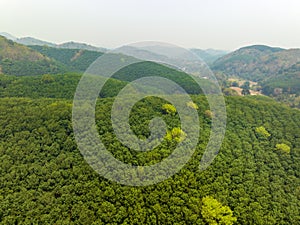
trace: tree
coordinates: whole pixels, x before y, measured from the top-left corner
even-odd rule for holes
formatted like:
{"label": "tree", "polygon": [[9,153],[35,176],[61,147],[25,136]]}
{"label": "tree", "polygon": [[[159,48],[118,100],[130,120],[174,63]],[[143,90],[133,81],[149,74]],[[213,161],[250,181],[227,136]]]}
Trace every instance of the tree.
{"label": "tree", "polygon": [[211,119],[213,116],[213,114],[211,110],[206,110],[204,113],[205,117]]}
{"label": "tree", "polygon": [[233,81],[231,84],[232,87],[239,87],[239,85],[237,81]]}
{"label": "tree", "polygon": [[177,127],[176,127],[171,130],[172,131],[167,131],[166,138],[168,141],[172,141],[173,140],[177,142],[179,142],[183,141],[186,137],[186,133],[179,128]]}
{"label": "tree", "polygon": [[163,112],[167,114],[175,115],[177,111],[175,107],[176,106],[174,106],[170,104],[164,104],[162,107]]}
{"label": "tree", "polygon": [[242,95],[250,95],[251,94],[250,91],[250,83],[251,82],[248,81],[244,82],[244,84],[240,87],[244,90],[242,90]]}
{"label": "tree", "polygon": [[54,77],[53,76],[49,74],[44,74],[46,75],[43,75],[41,80],[42,80],[43,83],[51,83],[55,81]]}
{"label": "tree", "polygon": [[199,109],[198,105],[196,104],[192,101],[188,102],[187,101],[187,106],[193,109],[197,109],[195,110]]}
{"label": "tree", "polygon": [[215,199],[209,196],[207,196],[202,199],[202,209],[201,213],[206,222],[211,225],[223,224],[224,225],[230,225],[237,221],[237,218],[233,216],[233,212],[232,211],[228,206],[224,206],[219,202]]}
{"label": "tree", "polygon": [[250,88],[250,83],[251,82],[248,81],[244,82],[244,83],[241,87],[241,88],[249,90]]}
{"label": "tree", "polygon": [[242,91],[242,95],[250,95],[251,94],[249,89],[243,89]]}
{"label": "tree", "polygon": [[276,149],[286,153],[290,153],[290,147],[287,145],[283,143],[279,144],[276,144]]}
{"label": "tree", "polygon": [[270,137],[272,135],[264,128],[266,127],[261,126],[259,128],[258,126],[255,130],[259,137],[260,136],[266,138]]}

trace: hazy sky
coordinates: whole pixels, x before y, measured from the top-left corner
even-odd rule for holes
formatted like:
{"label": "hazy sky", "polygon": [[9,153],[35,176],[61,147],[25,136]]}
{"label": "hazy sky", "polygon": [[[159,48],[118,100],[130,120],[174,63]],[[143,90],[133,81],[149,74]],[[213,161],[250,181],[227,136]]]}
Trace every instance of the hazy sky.
{"label": "hazy sky", "polygon": [[132,42],[150,40],[167,42],[185,47],[208,48],[213,48],[231,50],[250,44],[264,44],[289,48],[300,48],[300,0],[294,0],[179,0],[67,0],[0,0],[0,31],[10,33],[18,37],[31,36],[45,40],[59,43],[71,40],[88,43],[99,46],[112,48]]}

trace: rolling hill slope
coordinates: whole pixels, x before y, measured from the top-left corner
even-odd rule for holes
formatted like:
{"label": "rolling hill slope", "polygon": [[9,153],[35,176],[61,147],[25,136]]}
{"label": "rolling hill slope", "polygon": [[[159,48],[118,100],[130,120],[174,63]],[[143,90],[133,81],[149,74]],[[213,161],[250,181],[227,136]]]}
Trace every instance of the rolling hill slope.
{"label": "rolling hill slope", "polygon": [[235,77],[242,78],[247,80],[256,81],[261,81],[278,74],[285,70],[291,68],[300,61],[300,49],[291,49],[287,50],[279,48],[274,48],[266,46],[260,45],[251,46],[242,48],[223,57],[214,62],[212,68],[216,71],[221,71],[229,77]]}
{"label": "rolling hill slope", "polygon": [[45,46],[40,46],[36,45],[34,46],[28,46],[31,48],[50,58],[52,58],[59,62],[63,64],[67,67],[69,71],[84,72],[88,67],[91,63],[92,63],[99,57],[103,54],[102,52],[92,51],[80,49],[56,48]]}
{"label": "rolling hill slope", "polygon": [[23,45],[19,44],[7,39],[0,35],[0,72],[9,75],[33,75],[49,73],[57,73],[66,71],[64,66],[38,52]]}

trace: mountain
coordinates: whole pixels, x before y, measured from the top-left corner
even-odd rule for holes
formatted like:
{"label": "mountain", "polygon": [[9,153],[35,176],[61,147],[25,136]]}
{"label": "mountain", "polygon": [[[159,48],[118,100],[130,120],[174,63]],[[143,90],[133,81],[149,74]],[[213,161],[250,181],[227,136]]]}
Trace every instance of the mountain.
{"label": "mountain", "polygon": [[282,72],[283,70],[287,70],[292,67],[300,61],[300,49],[289,49],[275,48],[267,46],[259,45],[255,45],[242,48],[229,54],[224,56],[217,60],[213,63],[212,68],[215,71],[220,71],[224,73],[229,77],[236,77],[253,81],[261,81]]}
{"label": "mountain", "polygon": [[15,40],[18,38],[8,33],[4,32],[0,32],[0,36],[2,36],[10,40],[16,41]]}
{"label": "mountain", "polygon": [[10,40],[12,40],[20,44],[26,45],[29,46],[35,45],[42,46],[46,46],[58,48],[77,49],[81,49],[93,51],[103,52],[107,51],[107,49],[99,47],[97,47],[87,44],[83,43],[73,42],[73,41],[60,44],[58,44],[41,40],[36,38],[30,37],[24,37],[18,38],[8,33],[4,32],[0,32],[0,35]]}
{"label": "mountain", "polygon": [[108,50],[107,49],[99,47],[97,47],[83,43],[73,42],[67,42],[62,44],[56,45],[57,48],[74,49],[80,49],[92,51],[104,52]]}
{"label": "mountain", "polygon": [[19,38],[15,40],[17,43],[25,45],[38,45],[42,46],[47,45],[45,46],[55,47],[56,45],[56,44],[49,42],[43,41],[35,38],[29,37],[22,37],[24,38]]}
{"label": "mountain", "polygon": [[212,64],[214,61],[227,54],[229,53],[227,51],[211,49],[201,50],[203,49],[192,48],[194,49],[190,49],[191,51],[201,59],[208,64]]}
{"label": "mountain", "polygon": [[65,71],[62,65],[61,65],[54,60],[49,58],[34,50],[28,47],[9,40],[2,36],[0,36],[0,72],[9,75],[33,75],[49,73],[57,73]]}
{"label": "mountain", "polygon": [[65,65],[68,70],[70,71],[83,72],[99,57],[104,53],[97,51],[92,51],[80,49],[57,48],[56,48],[45,46],[41,46],[35,45],[33,46],[28,46],[31,48],[50,58],[54,59],[59,62]]}

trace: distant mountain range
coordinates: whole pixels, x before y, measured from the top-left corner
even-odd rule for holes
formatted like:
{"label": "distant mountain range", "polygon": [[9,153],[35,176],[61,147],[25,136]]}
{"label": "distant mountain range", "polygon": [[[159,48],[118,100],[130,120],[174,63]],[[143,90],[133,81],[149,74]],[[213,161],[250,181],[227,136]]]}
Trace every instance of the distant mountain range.
{"label": "distant mountain range", "polygon": [[205,50],[194,48],[190,50],[201,59],[206,62],[206,63],[210,65],[211,64],[216,60],[229,53],[230,52],[222,50],[208,49]]}
{"label": "distant mountain range", "polygon": [[73,42],[73,41],[60,44],[53,43],[41,40],[31,37],[26,37],[18,38],[8,33],[4,32],[0,32],[0,35],[5,37],[8,39],[18,43],[21,44],[29,46],[35,45],[42,46],[46,46],[58,48],[75,49],[82,49],[92,51],[104,52],[108,50],[106,49],[101,47],[97,47],[83,43]]}
{"label": "distant mountain range", "polygon": [[[31,37],[24,37],[18,38],[8,33],[4,32],[0,32],[0,35],[5,37],[8,39],[27,46],[31,46],[35,45],[40,46],[46,46],[56,48],[77,49],[82,49],[91,51],[106,52],[108,49],[101,47],[96,47],[88,44],[75,42],[72,41],[60,44],[53,43],[41,40]],[[192,48],[191,51],[201,59],[209,65],[219,58],[227,54],[228,52],[229,51],[210,49],[203,50],[203,49]],[[150,50],[153,51],[153,45]]]}
{"label": "distant mountain range", "polygon": [[[300,96],[300,49],[286,49],[261,45],[254,45],[241,48],[228,54],[224,51],[210,49],[206,50],[196,49],[191,49],[191,51],[209,65],[224,87],[228,87],[229,78],[236,78],[240,80],[244,80],[257,82],[256,88],[264,94],[286,102],[293,106],[300,105],[298,96]],[[103,54],[100,50],[100,48],[85,44],[73,42],[69,42],[59,45],[29,37],[25,38],[18,38],[6,33],[0,33],[0,74],[13,75],[19,76],[28,75],[57,74],[69,72],[84,72],[97,58]],[[205,81],[206,77],[201,71],[201,66],[194,56],[188,52],[184,51],[177,51],[176,48],[152,45],[142,48],[138,48],[125,46],[120,53],[138,57],[147,61],[166,62],[170,65],[178,65],[182,71],[202,77],[202,82],[206,85],[210,85],[209,81]],[[120,72],[115,78],[123,82],[128,82],[142,74],[146,73],[153,70],[170,78],[187,88],[189,93],[200,93],[196,86],[192,81],[186,80],[186,74],[161,66],[147,64],[140,64]],[[180,60],[171,57],[169,55],[180,56]],[[186,65],[194,71],[185,71]]]}
{"label": "distant mountain range", "polygon": [[[300,49],[286,49],[261,45],[254,45],[241,48],[233,52],[228,53],[225,51],[211,49],[205,50],[193,48],[191,51],[205,61],[220,79],[224,81],[230,78],[235,78],[258,82],[265,94],[272,96],[275,92],[291,94],[300,94]],[[44,41],[29,37],[25,38],[17,38],[7,33],[0,33],[0,65],[0,72],[9,75],[35,75],[49,73],[62,73],[67,71],[84,72],[92,62],[102,55],[106,49],[100,48],[86,44],[73,42],[69,42],[61,44],[57,44]],[[141,49],[132,47],[124,47],[123,51],[148,59],[156,59],[156,61],[168,61],[174,64],[183,66],[187,64],[191,67],[194,62],[186,52],[179,52],[171,47],[164,47],[153,45]],[[173,58],[168,58],[166,52],[179,55],[184,60],[173,62]],[[192,68],[198,72],[196,65]]]}

